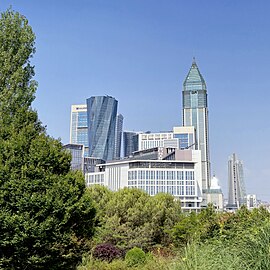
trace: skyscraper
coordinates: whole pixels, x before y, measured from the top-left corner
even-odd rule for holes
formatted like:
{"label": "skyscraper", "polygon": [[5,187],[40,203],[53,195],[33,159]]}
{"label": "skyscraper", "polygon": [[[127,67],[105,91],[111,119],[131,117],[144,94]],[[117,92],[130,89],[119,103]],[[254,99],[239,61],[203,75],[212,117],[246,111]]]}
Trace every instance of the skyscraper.
{"label": "skyscraper", "polygon": [[242,205],[245,204],[245,200],[246,194],[244,182],[243,165],[242,161],[238,160],[235,153],[233,153],[233,155],[229,158],[228,165],[228,184],[229,188],[228,195],[228,203],[227,208],[238,208]]}
{"label": "skyscraper", "polygon": [[182,99],[183,107],[183,126],[194,126],[196,133],[196,149],[201,150],[202,170],[202,189],[205,194],[210,187],[210,160],[209,151],[208,128],[208,117],[207,96],[207,92],[205,80],[202,76],[194,59],[188,74],[183,84]]}
{"label": "skyscraper", "polygon": [[70,144],[80,144],[84,145],[84,152],[87,157],[89,151],[88,148],[88,136],[87,115],[87,106],[85,105],[72,105],[71,107],[70,138]]}
{"label": "skyscraper", "polygon": [[120,159],[121,153],[122,134],[123,132],[123,119],[124,119],[122,115],[120,114],[118,114],[116,119],[116,123],[115,140],[114,157],[114,159]]}
{"label": "skyscraper", "polygon": [[129,157],[134,151],[138,151],[138,132],[126,131],[124,131],[123,134],[123,146],[124,152],[123,150],[124,157]]}
{"label": "skyscraper", "polygon": [[74,170],[79,170],[83,171],[84,157],[84,146],[79,144],[67,144],[62,147],[70,152],[72,157],[71,162],[71,169]]}
{"label": "skyscraper", "polygon": [[116,122],[117,108],[118,102],[115,98],[108,96],[93,96],[87,99],[87,110],[88,130],[89,156],[106,160],[111,160],[114,158],[115,138]]}

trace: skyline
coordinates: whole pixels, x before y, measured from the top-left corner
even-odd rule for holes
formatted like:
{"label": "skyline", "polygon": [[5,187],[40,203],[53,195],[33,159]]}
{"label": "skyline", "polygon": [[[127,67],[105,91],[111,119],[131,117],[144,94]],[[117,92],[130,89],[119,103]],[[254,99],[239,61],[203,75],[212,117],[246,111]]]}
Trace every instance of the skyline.
{"label": "skyline", "polygon": [[266,122],[270,111],[268,105],[270,82],[266,81],[270,74],[268,66],[270,39],[267,35],[270,24],[267,11],[270,4],[266,1],[255,2],[251,1],[207,1],[206,5],[197,0],[184,3],[177,1],[146,1],[75,1],[47,1],[43,3],[32,1],[4,1],[0,3],[1,12],[10,7],[26,16],[36,35],[36,45],[37,51],[32,60],[35,66],[36,76],[39,85],[34,105],[43,124],[47,126],[47,133],[56,138],[61,137],[63,143],[69,143],[69,134],[70,108],[72,104],[82,104],[89,96],[108,95],[115,97],[119,102],[119,111],[124,117],[124,130],[159,131],[182,125],[181,118],[181,94],[184,80],[190,67],[194,56],[207,85],[209,108],[209,131],[211,170],[219,179],[225,197],[227,197],[228,183],[227,163],[230,155],[235,152],[244,163],[244,174],[247,193],[255,193],[259,199],[266,199],[270,202],[270,196],[267,192],[270,188],[269,152],[270,148],[267,139],[270,129]]}

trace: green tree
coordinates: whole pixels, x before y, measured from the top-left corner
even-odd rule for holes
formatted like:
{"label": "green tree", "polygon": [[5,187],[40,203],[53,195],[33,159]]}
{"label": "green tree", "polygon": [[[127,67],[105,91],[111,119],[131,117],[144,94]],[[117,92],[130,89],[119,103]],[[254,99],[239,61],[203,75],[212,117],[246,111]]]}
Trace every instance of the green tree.
{"label": "green tree", "polygon": [[219,218],[220,214],[216,212],[212,204],[210,204],[199,213],[192,212],[182,216],[181,220],[173,227],[172,231],[172,235],[174,242],[176,246],[184,246],[188,243],[195,241],[204,241],[208,239],[212,239],[215,236],[219,234],[220,230],[220,225]]}
{"label": "green tree", "polygon": [[143,191],[138,189],[131,189],[125,188],[115,192],[114,191],[112,198],[108,201],[103,218],[102,226],[100,230],[100,242],[109,242],[126,249],[129,249],[135,246],[145,248],[150,245],[149,240],[150,242],[149,232],[146,232],[145,228],[149,223],[151,212],[147,210],[148,201],[150,200],[150,196]]}
{"label": "green tree", "polygon": [[159,244],[163,246],[167,246],[171,244],[173,240],[172,241],[171,235],[171,231],[175,224],[177,224],[181,219],[182,214],[181,210],[180,201],[175,200],[173,196],[169,194],[163,193],[159,193],[153,197],[151,201],[151,212],[152,216],[151,220],[152,242],[156,244]]}
{"label": "green tree", "polygon": [[86,244],[85,240],[93,235],[93,229],[95,213],[90,197],[85,192],[84,180],[82,174],[70,172],[70,155],[62,150],[61,142],[47,136],[39,120],[36,112],[31,107],[36,92],[37,84],[33,79],[34,69],[29,62],[35,51],[34,43],[35,36],[25,17],[10,9],[1,14],[0,25],[0,173],[0,269],[73,269],[80,260]]}
{"label": "green tree", "polygon": [[195,212],[192,212],[188,214],[183,214],[181,220],[173,227],[172,232],[172,236],[174,240],[174,244],[179,247],[185,247],[187,243],[189,243],[193,241],[193,240],[197,240],[200,236],[201,230],[201,225],[203,224],[200,224],[198,216]]}
{"label": "green tree", "polygon": [[179,202],[174,200],[173,196],[162,193],[152,197],[140,189],[135,189],[125,188],[113,193],[106,191],[106,188],[102,187],[95,187],[88,189],[91,197],[93,197],[96,202],[99,213],[98,215],[100,227],[97,230],[95,242],[100,243],[108,242],[121,247],[127,250],[136,246],[148,251],[154,246],[159,244],[167,246],[172,242],[169,231],[179,220],[181,211]]}

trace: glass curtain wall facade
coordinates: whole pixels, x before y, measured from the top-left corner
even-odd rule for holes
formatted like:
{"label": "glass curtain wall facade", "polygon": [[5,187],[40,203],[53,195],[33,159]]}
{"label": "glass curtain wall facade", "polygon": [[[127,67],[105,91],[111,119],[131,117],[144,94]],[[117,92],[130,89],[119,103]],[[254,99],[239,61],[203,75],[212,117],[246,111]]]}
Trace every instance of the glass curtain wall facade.
{"label": "glass curtain wall facade", "polygon": [[85,105],[72,105],[71,108],[71,112],[70,133],[70,144],[82,144],[84,147],[84,155],[87,156],[89,151],[88,144],[88,134],[87,113],[87,106]]}
{"label": "glass curtain wall facade", "polygon": [[116,121],[118,101],[114,98],[109,96],[94,96],[87,99],[87,110],[88,130],[89,152],[89,156],[106,160],[111,160],[114,158],[115,140]]}
{"label": "glass curtain wall facade", "polygon": [[123,143],[124,153],[124,157],[129,157],[133,152],[138,151],[138,133],[135,132],[125,131],[123,133]]}
{"label": "glass curtain wall facade", "polygon": [[202,76],[194,59],[192,65],[186,78],[183,85],[182,97],[183,119],[183,126],[194,126],[196,134],[196,140],[195,145],[196,149],[201,150],[202,168],[202,187],[204,194],[210,187],[210,158],[209,154],[208,123],[208,114],[207,95],[207,91],[206,84]]}
{"label": "glass curtain wall facade", "polygon": [[72,158],[71,163],[71,169],[74,170],[78,170],[82,171],[83,170],[84,152],[84,147],[83,145],[75,144],[68,144],[63,147],[63,148],[67,150],[71,153]]}
{"label": "glass curtain wall facade", "polygon": [[117,115],[116,123],[115,140],[115,148],[114,159],[120,159],[121,155],[122,136],[123,130],[123,119],[124,119],[122,115],[120,114]]}

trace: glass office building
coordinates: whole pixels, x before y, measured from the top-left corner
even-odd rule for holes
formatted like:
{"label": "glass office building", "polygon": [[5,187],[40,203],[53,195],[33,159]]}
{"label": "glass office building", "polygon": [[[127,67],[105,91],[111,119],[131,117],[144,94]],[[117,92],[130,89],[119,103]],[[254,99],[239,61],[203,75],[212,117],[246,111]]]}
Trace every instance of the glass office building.
{"label": "glass office building", "polygon": [[70,138],[70,144],[82,144],[84,147],[84,155],[87,156],[89,151],[88,148],[88,136],[87,115],[87,106],[85,105],[72,105],[71,107]]}
{"label": "glass office building", "polygon": [[123,130],[123,121],[124,119],[122,115],[120,114],[117,115],[116,123],[115,140],[115,147],[114,151],[115,151],[114,155],[114,159],[120,159],[121,155],[122,136]]}
{"label": "glass office building", "polygon": [[74,170],[78,170],[82,171],[83,170],[84,154],[84,146],[79,144],[67,144],[66,146],[65,144],[63,148],[69,151],[70,152],[72,157],[71,162],[71,169]]}
{"label": "glass office building", "polygon": [[111,160],[114,158],[116,121],[118,101],[114,98],[109,96],[93,96],[87,99],[87,110],[88,130],[89,156],[105,160]]}
{"label": "glass office building", "polygon": [[138,151],[138,133],[136,132],[128,131],[124,131],[123,134],[123,151],[124,157],[129,157],[133,152]]}
{"label": "glass office building", "polygon": [[202,184],[203,192],[206,192],[210,187],[210,161],[209,150],[208,127],[208,116],[207,93],[206,84],[204,78],[202,77],[194,58],[192,65],[186,78],[183,85],[182,97],[183,107],[183,120],[183,126],[194,126],[196,134],[196,140],[195,145],[196,149],[201,150],[202,170]]}

